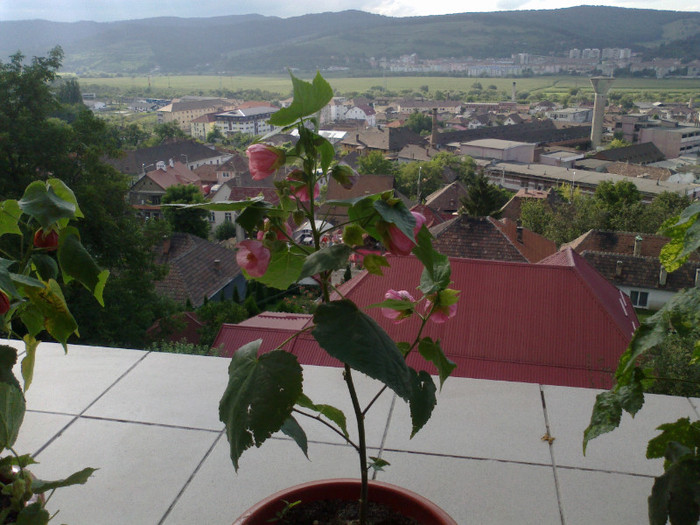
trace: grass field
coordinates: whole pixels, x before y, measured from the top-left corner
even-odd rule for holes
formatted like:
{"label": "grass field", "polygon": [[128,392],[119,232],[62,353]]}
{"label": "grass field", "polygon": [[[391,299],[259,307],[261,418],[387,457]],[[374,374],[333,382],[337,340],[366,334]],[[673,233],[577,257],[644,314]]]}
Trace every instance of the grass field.
{"label": "grass field", "polygon": [[[144,95],[150,93],[171,97],[193,94],[209,95],[218,91],[260,90],[276,93],[281,99],[291,95],[291,83],[288,76],[189,76],[129,76],[113,78],[83,78],[79,79],[83,91],[92,91],[104,88],[125,93]],[[578,88],[583,92],[593,92],[589,81],[586,77],[552,76],[514,79],[508,78],[403,77],[362,77],[354,78],[329,76],[327,78],[337,93],[363,92],[375,86],[397,92],[404,90],[419,91],[421,86],[428,86],[430,93],[437,91],[469,91],[474,83],[480,82],[485,90],[494,85],[499,91],[510,92],[514,80],[518,92],[566,93],[573,88]],[[700,97],[700,79],[666,79],[618,78],[610,91],[614,91],[654,94],[661,92],[684,96]]]}

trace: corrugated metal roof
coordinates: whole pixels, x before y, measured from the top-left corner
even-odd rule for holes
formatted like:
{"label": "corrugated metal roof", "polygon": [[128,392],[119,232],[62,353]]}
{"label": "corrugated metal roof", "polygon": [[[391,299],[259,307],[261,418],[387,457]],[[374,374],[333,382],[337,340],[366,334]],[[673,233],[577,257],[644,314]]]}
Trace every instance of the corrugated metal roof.
{"label": "corrugated metal roof", "polygon": [[[629,300],[598,274],[579,255],[569,252],[551,257],[548,263],[532,264],[451,258],[453,287],[462,290],[457,315],[445,324],[428,323],[423,335],[438,340],[448,357],[457,363],[455,376],[581,387],[610,388],[619,357],[628,344],[637,320]],[[387,288],[415,290],[419,283],[422,268],[417,258],[388,256],[392,267],[384,270],[384,278],[363,272],[341,287],[344,295],[360,306],[381,302]],[[320,349],[308,332],[294,340],[291,350],[305,364],[336,366],[341,365]],[[412,341],[420,321],[415,317],[397,325],[382,316],[379,309],[369,309],[368,313],[397,341]],[[222,355],[230,355],[253,335],[248,328],[225,325],[216,340],[225,344]],[[256,330],[254,336],[264,338],[263,351],[269,351],[293,333],[289,331],[269,330]],[[419,357],[409,356],[409,365],[435,373],[431,365],[424,365]]]}

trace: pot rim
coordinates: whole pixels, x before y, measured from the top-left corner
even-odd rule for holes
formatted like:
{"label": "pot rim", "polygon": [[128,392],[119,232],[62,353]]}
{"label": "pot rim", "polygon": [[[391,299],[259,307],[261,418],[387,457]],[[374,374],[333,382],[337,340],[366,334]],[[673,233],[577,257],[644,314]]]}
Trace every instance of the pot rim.
{"label": "pot rim", "polygon": [[[263,499],[248,509],[235,521],[233,525],[253,525],[264,524],[268,519],[276,517],[276,513],[284,507],[282,500],[293,501],[303,500],[312,501],[323,499],[356,499],[349,496],[349,491],[356,490],[358,499],[361,482],[358,478],[334,478],[300,483],[277,492]],[[432,525],[457,525],[456,521],[432,501],[408,489],[382,481],[371,481],[369,483],[370,499],[382,503],[407,516],[415,518],[419,522]]]}

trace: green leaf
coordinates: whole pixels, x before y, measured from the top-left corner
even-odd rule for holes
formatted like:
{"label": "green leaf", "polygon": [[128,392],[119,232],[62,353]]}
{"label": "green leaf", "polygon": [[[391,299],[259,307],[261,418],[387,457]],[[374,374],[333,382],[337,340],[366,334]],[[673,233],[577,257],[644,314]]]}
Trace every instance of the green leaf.
{"label": "green leaf", "polygon": [[[656,478],[649,500],[649,520],[651,525],[665,525],[669,519],[672,525],[696,525],[700,518],[700,458],[684,454],[683,459],[673,462],[662,476]],[[675,442],[670,442],[669,449],[673,448]]]}
{"label": "green leaf", "polygon": [[670,221],[662,226],[660,233],[666,236],[670,237],[670,241],[662,249],[660,255],[660,259],[665,269],[669,272],[675,271],[678,268],[686,261],[689,255],[700,247],[700,221],[697,220],[700,215],[700,203],[696,202],[687,207],[680,215],[675,223]]}
{"label": "green leaf", "polygon": [[31,334],[26,334],[23,338],[25,345],[25,355],[21,363],[21,371],[24,383],[24,391],[26,392],[29,388],[33,379],[33,373],[36,353],[39,343]]}
{"label": "green leaf", "polygon": [[650,459],[664,457],[668,445],[671,441],[679,443],[689,448],[700,448],[700,421],[695,421],[691,423],[689,418],[682,418],[673,423],[668,423],[660,425],[657,429],[663,431],[660,435],[650,440],[647,447],[646,457]]}
{"label": "green leaf", "polygon": [[234,467],[238,470],[238,461],[244,451],[254,445],[258,447],[275,432],[280,430],[291,414],[294,405],[302,391],[302,370],[295,356],[287,352],[276,350],[256,357],[262,341],[259,339],[243,346],[236,351],[229,366],[229,381],[219,405],[219,418],[225,424],[227,437],[230,445],[230,454]]}
{"label": "green leaf", "polygon": [[335,156],[335,150],[332,144],[327,140],[324,137],[318,136],[317,143],[317,148],[320,152],[321,156],[321,169],[324,174],[328,171],[329,167]]}
{"label": "green leaf", "polygon": [[294,417],[289,416],[280,429],[283,433],[294,440],[301,449],[306,457],[308,458],[308,442],[306,434]]}
{"label": "green leaf", "polygon": [[87,481],[97,469],[88,467],[72,474],[68,477],[60,480],[50,481],[36,479],[32,481],[32,491],[36,493],[41,493],[58,488],[81,484],[85,484]]}
{"label": "green leaf", "polygon": [[16,288],[13,281],[11,273],[7,270],[7,266],[3,265],[0,265],[0,290],[13,297],[18,298],[20,297],[20,293]]}
{"label": "green leaf", "polygon": [[425,371],[421,371],[417,373],[414,369],[410,368],[412,391],[409,402],[412,424],[411,438],[427,423],[437,402],[436,397],[436,387],[431,376]]}
{"label": "green leaf", "polygon": [[4,381],[0,383],[0,448],[5,449],[13,446],[16,441],[20,428],[22,424],[26,408],[24,396],[18,385],[11,384]]}
{"label": "green leaf", "polygon": [[419,343],[418,349],[423,358],[435,365],[438,371],[441,389],[445,381],[456,367],[456,364],[446,357],[440,345],[440,341],[434,341],[428,337],[424,337]]}
{"label": "green leaf", "polygon": [[45,328],[54,338],[65,346],[70,335],[77,332],[78,327],[66,304],[65,300],[60,287],[55,280],[50,280],[44,289],[27,289],[27,295],[34,304],[45,320],[44,323]]}
{"label": "green leaf", "polygon": [[384,471],[384,467],[388,466],[391,464],[384,459],[377,457],[371,456],[369,457],[370,461],[368,463],[368,470],[370,469],[376,472]]}
{"label": "green leaf", "polygon": [[13,282],[17,285],[28,287],[37,288],[42,288],[46,285],[42,281],[22,274],[10,273],[10,276]]}
{"label": "green leaf", "polygon": [[46,182],[59,198],[71,204],[75,207],[75,218],[83,218],[84,216],[80,209],[76,198],[73,192],[61,179],[55,178],[51,178]]}
{"label": "green leaf", "polygon": [[267,270],[264,275],[255,279],[267,286],[282,290],[286,290],[290,286],[298,281],[304,264],[304,253],[300,251],[298,247],[279,241],[275,241],[271,253],[271,258]]}
{"label": "green leaf", "polygon": [[6,234],[14,234],[21,235],[21,231],[18,225],[19,218],[21,217],[22,212],[16,200],[5,200],[0,203],[0,236]]}
{"label": "green leaf", "polygon": [[39,181],[35,181],[26,188],[24,195],[18,204],[22,211],[36,219],[42,228],[47,228],[57,223],[64,225],[71,219],[75,217],[77,208],[75,204],[65,200],[56,194],[53,187],[47,183]]}
{"label": "green leaf", "polygon": [[36,337],[44,328],[44,317],[41,313],[38,308],[33,305],[29,302],[26,302],[19,312],[20,319],[25,326],[32,337]]}
{"label": "green leaf", "polygon": [[368,254],[364,255],[362,263],[364,267],[369,273],[374,275],[383,276],[382,267],[390,267],[390,265],[385,257],[380,255],[374,254]]}
{"label": "green leaf", "polygon": [[17,517],[16,525],[48,525],[50,518],[50,513],[43,507],[41,502],[35,502],[22,508]]}
{"label": "green leaf", "polygon": [[297,401],[297,404],[302,407],[315,411],[337,425],[347,439],[348,435],[346,417],[342,411],[330,405],[322,404],[315,404],[305,395],[303,393]]}
{"label": "green leaf", "polygon": [[269,120],[270,124],[277,126],[286,126],[295,122],[299,119],[313,114],[319,111],[329,103],[333,96],[333,90],[318,71],[312,83],[301,80],[290,73],[293,85],[293,102],[289,107],[281,109],[274,113]]}
{"label": "green leaf", "polygon": [[264,218],[268,217],[275,208],[272,204],[264,201],[256,201],[241,211],[234,221],[247,231],[250,232],[258,228],[259,224],[261,224]]}
{"label": "green leaf", "polygon": [[419,289],[426,295],[432,294],[444,289],[450,284],[451,274],[451,269],[448,257],[436,251],[432,245],[432,236],[424,225],[420,230],[417,236],[417,245],[412,252],[423,264],[424,268],[421,277]]}
{"label": "green leaf", "polygon": [[54,258],[48,255],[39,253],[34,253],[31,258],[31,262],[41,279],[46,281],[50,279],[57,279],[58,275],[58,266]]}
{"label": "green leaf", "polygon": [[650,350],[661,343],[671,334],[675,331],[681,334],[686,334],[700,323],[700,289],[695,287],[678,292],[657,312],[645,320],[636,331],[627,349],[621,357],[616,376],[618,383],[626,383],[638,359]]}
{"label": "green leaf", "polygon": [[344,268],[347,263],[348,257],[352,251],[350,247],[344,244],[334,244],[311,254],[303,261],[303,265],[298,280],[312,276],[325,271],[331,271]]}
{"label": "green leaf", "polygon": [[58,258],[64,281],[67,283],[74,279],[79,282],[92,293],[101,306],[104,306],[103,291],[110,271],[106,270],[101,271],[93,259],[81,243],[77,231],[73,228],[66,228],[61,234],[59,241]]}
{"label": "green leaf", "polygon": [[0,345],[0,382],[6,383],[21,390],[19,382],[14,374],[13,369],[17,361],[17,351],[15,348],[8,345]]}
{"label": "green leaf", "polygon": [[584,455],[589,441],[603,434],[611,431],[619,426],[622,414],[622,408],[616,393],[612,391],[608,391],[597,394],[589,425],[584,431],[583,450]]}
{"label": "green leaf", "polygon": [[408,400],[412,391],[411,377],[403,356],[391,338],[371,317],[357,309],[356,305],[347,299],[319,305],[314,316],[315,327],[312,333],[319,344],[327,353],[353,368],[385,384],[401,397]]}
{"label": "green leaf", "polygon": [[374,201],[373,208],[377,211],[384,221],[395,224],[409,239],[414,239],[414,231],[416,224],[416,220],[407,207],[400,200],[392,205],[383,199]]}

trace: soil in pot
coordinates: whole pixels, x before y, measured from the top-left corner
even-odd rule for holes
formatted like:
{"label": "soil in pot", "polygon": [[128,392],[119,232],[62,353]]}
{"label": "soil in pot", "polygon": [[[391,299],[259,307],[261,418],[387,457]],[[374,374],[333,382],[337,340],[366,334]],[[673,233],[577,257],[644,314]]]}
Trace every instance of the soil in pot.
{"label": "soil in pot", "polygon": [[[297,504],[286,511],[278,523],[288,525],[356,525],[359,521],[359,507],[358,502],[338,499],[320,500]],[[370,502],[368,516],[368,525],[430,525],[420,523],[412,518],[405,517],[386,505]]]}

